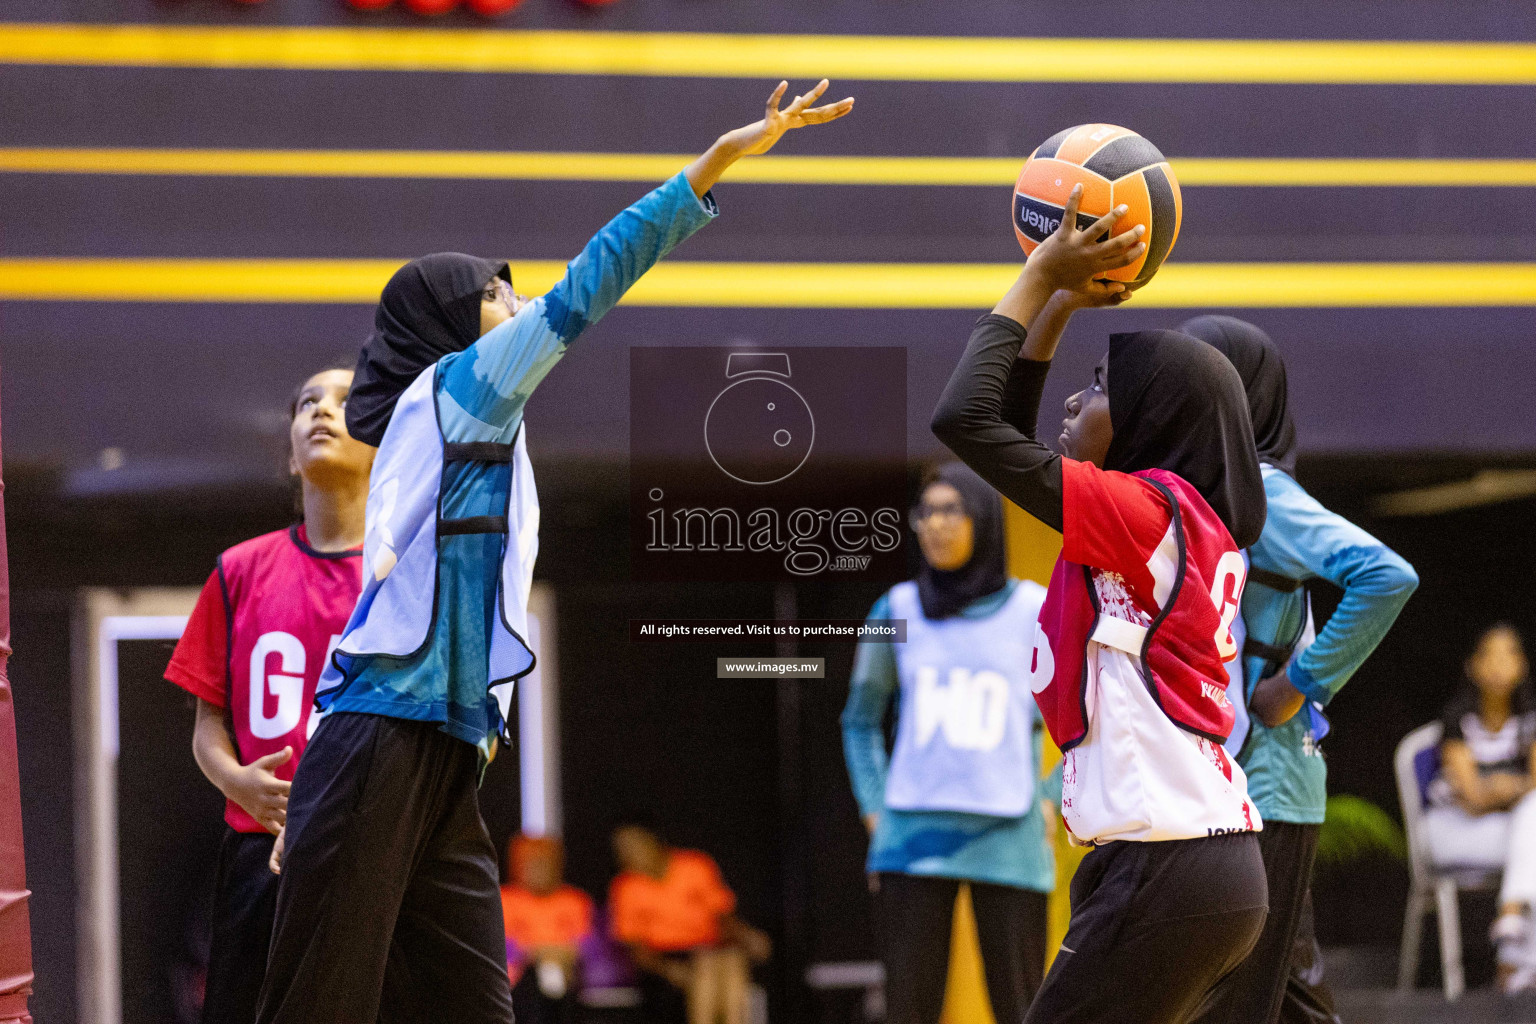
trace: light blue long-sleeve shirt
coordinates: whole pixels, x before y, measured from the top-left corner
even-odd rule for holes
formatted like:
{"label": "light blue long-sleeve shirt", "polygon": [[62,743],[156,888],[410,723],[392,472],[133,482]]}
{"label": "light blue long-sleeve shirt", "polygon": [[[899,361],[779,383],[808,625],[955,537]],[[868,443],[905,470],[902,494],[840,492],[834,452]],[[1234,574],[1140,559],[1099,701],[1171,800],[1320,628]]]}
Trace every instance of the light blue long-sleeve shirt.
{"label": "light blue long-sleeve shirt", "polygon": [[[1269,513],[1261,537],[1249,550],[1251,566],[1297,581],[1322,578],[1345,590],[1343,598],[1315,640],[1286,668],[1289,681],[1309,700],[1326,706],[1378,645],[1417,586],[1419,577],[1407,562],[1367,532],[1323,507],[1284,471],[1266,464],[1262,468]],[[1238,759],[1248,777],[1248,791],[1264,820],[1319,825],[1324,819],[1326,800],[1326,763],[1312,735],[1310,715],[1304,710],[1271,730],[1255,718]],[[1298,635],[1307,611],[1304,590],[1284,592],[1250,580],[1243,591],[1242,612],[1249,639],[1284,645]],[[1248,697],[1263,674],[1279,668],[1260,657],[1244,657],[1245,686]]]}
{"label": "light blue long-sleeve shirt", "polygon": [[[585,328],[598,321],[649,268],[718,213],[712,197],[696,198],[684,174],[679,174],[616,216],[589,241],[557,285],[463,351],[445,356],[437,365],[435,398],[444,441],[512,443],[529,396]],[[500,534],[464,534],[439,537],[436,612],[430,640],[415,656],[404,658],[381,656],[354,659],[333,710],[366,712],[407,719],[441,722],[445,732],[485,749],[502,724],[496,701],[487,693],[489,646],[505,537]],[[512,467],[509,463],[455,462],[445,466],[440,511],[443,519],[505,514]]]}
{"label": "light blue long-sleeve shirt", "polygon": [[[869,871],[958,878],[1050,892],[1055,888],[1055,856],[1046,838],[1046,822],[1038,801],[1021,817],[1002,817],[950,811],[905,811],[886,808],[884,799],[890,759],[882,724],[890,704],[899,698],[900,684],[894,644],[882,641],[860,641],[856,651],[849,696],[841,719],[845,760],[861,816],[879,815],[866,863]],[[1011,581],[1005,589],[972,602],[959,613],[968,618],[984,618],[998,611],[1007,601],[1018,581]],[[1061,792],[1060,765],[1036,787],[1036,796],[1059,803]],[[1039,765],[1043,751],[1043,728],[1036,711],[1033,733],[1033,763]],[[889,596],[881,595],[868,615],[870,620],[889,619]]]}

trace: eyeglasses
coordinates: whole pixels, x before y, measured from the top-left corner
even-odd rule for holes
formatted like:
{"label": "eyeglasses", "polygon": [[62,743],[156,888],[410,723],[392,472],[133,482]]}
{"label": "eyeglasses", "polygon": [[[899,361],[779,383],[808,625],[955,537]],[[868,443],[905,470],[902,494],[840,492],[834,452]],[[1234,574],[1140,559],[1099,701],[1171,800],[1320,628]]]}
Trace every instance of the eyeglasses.
{"label": "eyeglasses", "polygon": [[948,503],[940,505],[919,504],[912,509],[909,514],[909,522],[913,530],[917,531],[926,527],[931,519],[941,517],[952,522],[966,517],[967,513],[962,504]]}

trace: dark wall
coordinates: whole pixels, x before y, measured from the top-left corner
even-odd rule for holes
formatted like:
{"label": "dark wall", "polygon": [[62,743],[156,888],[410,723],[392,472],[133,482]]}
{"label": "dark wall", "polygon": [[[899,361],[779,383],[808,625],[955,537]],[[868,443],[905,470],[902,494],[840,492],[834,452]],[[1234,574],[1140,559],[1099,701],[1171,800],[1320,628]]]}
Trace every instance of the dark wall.
{"label": "dark wall", "polygon": [[117,774],[119,905],[123,1020],[129,1023],[158,1021],[193,1024],[206,956],[207,929],[222,830],[223,798],[200,774],[189,745],[195,714],[193,700],[162,680],[174,643],[157,640],[119,643],[119,722],[121,745]]}
{"label": "dark wall", "polygon": [[598,8],[550,0],[527,0],[511,15],[490,22],[462,10],[429,21],[406,10],[398,0],[391,9],[361,14],[335,0],[274,0],[238,5],[232,0],[11,0],[6,10],[7,19],[35,21],[349,25],[538,28],[699,31],[875,33],[921,35],[999,35],[1163,37],[1469,39],[1529,37],[1536,26],[1532,13],[1494,0],[1366,0],[1343,6],[1323,0],[1296,0],[1259,6],[1236,6],[1216,0],[1191,0],[1174,10],[1130,6],[1116,10],[1113,18],[1085,18],[1080,10],[1041,0],[969,0],[961,5],[877,0],[736,0],[703,4],[689,0],[632,0]]}
{"label": "dark wall", "polygon": [[[627,348],[633,344],[902,345],[908,349],[909,455],[916,460],[940,454],[925,422],[977,310],[620,309],[580,342],[532,400],[527,418],[546,511],[539,578],[553,584],[559,605],[566,818],[572,878],[600,895],[613,870],[606,835],[619,817],[642,811],[675,840],[714,852],[750,916],[807,959],[863,958],[872,952],[862,833],[843,769],[837,725],[851,651],[827,645],[828,680],[794,686],[713,680],[713,646],[627,644],[629,616],[771,615],[776,597],[769,586],[641,588],[627,584],[622,468],[627,449]],[[366,305],[95,303],[84,279],[79,302],[10,302],[0,312],[13,574],[16,690],[41,1021],[74,1019],[74,872],[67,618],[76,586],[199,585],[223,547],[288,522],[289,502],[281,480],[284,401],[299,376],[355,348],[370,323]],[[1525,459],[1536,447],[1536,351],[1524,309],[1299,309],[1253,311],[1286,351],[1305,452],[1384,459],[1304,460],[1302,478],[1418,564],[1425,583],[1395,631],[1333,707],[1332,786],[1394,808],[1389,753],[1399,736],[1434,715],[1478,626],[1498,616],[1533,623],[1529,501],[1419,521],[1373,519],[1363,496],[1424,478],[1423,452],[1452,452],[1429,476],[1467,475],[1489,455]],[[0,64],[0,146],[326,147],[691,152],[755,113],[767,86],[745,80],[24,66]],[[331,257],[398,259],[447,247],[528,259],[565,259],[644,186],[628,183],[137,177],[0,174],[0,257]],[[1520,125],[1536,116],[1530,87],[837,82],[860,98],[856,117],[785,143],[787,153],[1022,156],[1061,125],[1107,119],[1140,129],[1172,156],[1530,157]],[[867,0],[626,0],[595,12],[561,0],[528,0],[500,27],[1046,36],[1531,39],[1536,13],[1492,0],[1406,0],[1121,6],[1097,19],[1078,5],[997,0],[945,4]],[[1528,260],[1536,189],[1188,188],[1177,260]],[[718,192],[725,215],[677,253],[689,260],[1017,261],[1004,188],[791,187],[725,183]],[[27,21],[416,26],[427,23],[399,9],[363,17],[334,0],[109,0],[10,0],[3,17]],[[1168,325],[1201,311],[1135,308],[1083,315],[1068,334],[1047,394],[1043,423],[1086,376],[1112,330]],[[1326,939],[1342,940],[1396,929],[1401,889],[1373,878],[1340,884],[1355,902],[1319,912]],[[796,591],[801,615],[860,616],[876,595],[869,587],[820,585]],[[487,778],[486,815],[499,842],[517,822],[514,759],[504,758]],[[430,25],[465,29],[486,23],[459,12]],[[98,468],[105,448],[122,449],[123,469]]]}
{"label": "dark wall", "polygon": [[[691,153],[756,112],[769,85],[743,79],[0,65],[0,146],[98,146],[530,150]],[[366,305],[149,303],[13,302],[2,312],[9,461],[58,466],[74,490],[144,487],[144,478],[213,484],[266,477],[265,444],[282,426],[272,415],[297,374],[354,348],[370,327]],[[443,248],[525,259],[564,259],[646,186],[630,183],[3,173],[0,257],[319,257],[400,259]],[[860,98],[856,114],[834,126],[790,137],[781,152],[800,154],[1011,156],[1020,159],[1060,126],[1103,119],[1136,127],[1174,157],[1530,157],[1530,146],[1510,127],[1536,118],[1536,91],[1526,86],[873,82],[836,82]],[[1465,403],[1482,398],[1516,409],[1536,400],[1536,348],[1523,310],[1400,309],[1256,310],[1289,351],[1312,452],[1488,451],[1536,448],[1536,419],[1466,417]],[[1180,4],[1175,12],[1128,6],[1101,23],[1059,5],[992,0],[934,3],[629,0],[593,12],[565,0],[528,0],[500,27],[941,34],[1530,39],[1536,13],[1491,2]],[[1528,260],[1536,188],[1187,187],[1176,261]],[[625,350],[632,344],[889,344],[910,350],[912,454],[938,454],[924,423],[976,311],[620,309],[580,342],[529,407],[533,441],[551,456],[623,458],[626,444]],[[687,260],[1018,262],[1005,187],[790,186],[726,182],[717,191],[724,215],[676,252]],[[12,1],[5,18],[179,23],[419,26],[427,23],[399,9],[362,17],[335,0]],[[1182,320],[1184,311],[1134,308],[1086,316],[1062,353],[1067,368],[1091,366],[1110,330]],[[119,448],[127,464],[114,475],[92,471],[103,449]],[[485,26],[467,14],[452,14],[432,26]]]}

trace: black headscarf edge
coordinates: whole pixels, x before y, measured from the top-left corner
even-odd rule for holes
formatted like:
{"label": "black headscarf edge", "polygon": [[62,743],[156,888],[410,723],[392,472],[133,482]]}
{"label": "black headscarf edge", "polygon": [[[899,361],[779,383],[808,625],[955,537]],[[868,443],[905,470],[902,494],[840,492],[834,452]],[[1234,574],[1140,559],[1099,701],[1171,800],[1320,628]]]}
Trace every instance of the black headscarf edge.
{"label": "black headscarf edge", "polygon": [[924,482],[923,491],[935,483],[946,483],[956,489],[973,524],[974,547],[970,559],[960,568],[949,571],[937,570],[925,561],[916,578],[924,618],[935,620],[955,616],[975,600],[1003,589],[1007,584],[1006,560],[1002,501],[997,492],[969,467],[958,461],[942,463]]}
{"label": "black headscarf edge", "polygon": [[1252,323],[1227,315],[1204,315],[1187,321],[1178,329],[1211,345],[1224,354],[1237,370],[1245,387],[1259,460],[1278,467],[1294,478],[1297,453],[1296,432],[1288,400],[1287,372],[1281,353],[1267,333]]}
{"label": "black headscarf edge", "polygon": [[409,262],[396,271],[384,288],[375,311],[374,328],[359,354],[346,412],[347,428],[352,437],[374,446],[380,445],[399,397],[422,372],[444,356],[469,347],[479,336],[480,296],[487,282],[497,275],[511,283],[508,263],[459,253],[435,253]]}
{"label": "black headscarf edge", "polygon": [[1245,549],[1257,540],[1265,522],[1267,508],[1246,397],[1240,377],[1231,363],[1216,350],[1191,336],[1174,331],[1161,330],[1119,334],[1110,336],[1108,392],[1114,434],[1104,468],[1126,472],[1158,468],[1178,474],[1198,491],[1225,524],[1237,546]]}

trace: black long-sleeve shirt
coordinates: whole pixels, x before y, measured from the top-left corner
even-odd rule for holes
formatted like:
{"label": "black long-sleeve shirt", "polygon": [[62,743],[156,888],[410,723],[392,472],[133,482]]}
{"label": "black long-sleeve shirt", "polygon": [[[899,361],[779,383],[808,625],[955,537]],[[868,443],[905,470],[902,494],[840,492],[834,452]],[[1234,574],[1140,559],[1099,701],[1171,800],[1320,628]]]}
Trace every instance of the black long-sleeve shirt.
{"label": "black long-sleeve shirt", "polygon": [[1019,351],[1026,337],[1026,327],[1008,317],[990,313],[979,320],[935,410],[931,425],[934,432],[955,454],[1006,497],[1055,530],[1063,529],[1063,490],[1061,457],[1036,438],[1039,407],[1050,363],[1019,358]]}

